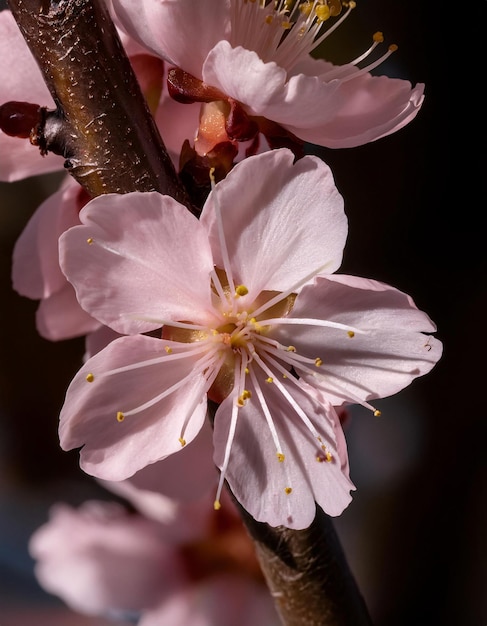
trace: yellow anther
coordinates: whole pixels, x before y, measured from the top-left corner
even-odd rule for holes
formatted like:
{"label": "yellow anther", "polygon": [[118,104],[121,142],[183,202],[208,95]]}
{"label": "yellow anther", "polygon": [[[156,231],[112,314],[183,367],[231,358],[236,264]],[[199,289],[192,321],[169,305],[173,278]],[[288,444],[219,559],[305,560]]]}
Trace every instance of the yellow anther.
{"label": "yellow anther", "polygon": [[86,381],[90,383],[92,383],[94,380],[94,375],[92,373],[88,373],[86,376]]}
{"label": "yellow anther", "polygon": [[178,440],[180,443],[183,448],[186,444],[186,440],[184,438],[180,437]]}
{"label": "yellow anther", "polygon": [[245,369],[245,374],[249,374],[249,369],[247,366]]}
{"label": "yellow anther", "polygon": [[398,48],[399,47],[395,44],[391,44],[388,49],[391,52],[395,52]]}
{"label": "yellow anther", "polygon": [[353,338],[355,336],[355,332],[350,330],[347,333],[350,338]]}
{"label": "yellow anther", "polygon": [[221,504],[219,500],[215,500],[213,506],[214,506],[214,510],[216,511],[221,509]]}
{"label": "yellow anther", "polygon": [[123,422],[125,418],[125,417],[123,413],[124,412],[118,411],[116,417],[117,421],[119,422]]}
{"label": "yellow anther", "polygon": [[89,237],[86,241],[87,243],[91,245],[94,241],[92,237]]}
{"label": "yellow anther", "polygon": [[273,15],[267,15],[265,19],[265,23],[270,24],[272,23],[273,19]]}
{"label": "yellow anther", "polygon": [[248,390],[244,390],[240,396],[238,397],[237,404],[240,408],[244,406],[246,401],[252,397],[252,393]]}
{"label": "yellow anther", "polygon": [[285,458],[284,454],[280,453],[277,453],[277,457],[279,462],[283,462]]}
{"label": "yellow anther", "polygon": [[377,31],[373,36],[373,41],[378,43],[382,43],[384,41],[384,37],[382,32],[381,31]]}
{"label": "yellow anther", "polygon": [[330,9],[327,5],[320,5],[315,8],[315,14],[317,18],[318,22],[323,22],[329,19],[331,14]]}
{"label": "yellow anther", "polygon": [[281,27],[285,30],[288,30],[292,28],[293,24],[292,22],[288,21],[284,21],[281,23]]}
{"label": "yellow anther", "polygon": [[381,412],[380,410],[375,410],[373,414],[376,417],[380,417],[382,413]]}
{"label": "yellow anther", "polygon": [[167,354],[171,354],[173,350],[172,349],[170,346],[165,346],[165,348],[164,348]]}
{"label": "yellow anther", "polygon": [[287,495],[291,494],[292,490],[292,488],[290,487],[286,487],[284,490]]}
{"label": "yellow anther", "polygon": [[300,12],[305,16],[309,16],[312,10],[313,4],[313,2],[307,1],[300,4],[299,7]]}
{"label": "yellow anther", "polygon": [[356,8],[356,2],[354,0],[350,0],[352,1],[348,2],[348,8],[352,9]]}
{"label": "yellow anther", "polygon": [[331,16],[337,16],[341,13],[342,9],[342,3],[338,0],[328,0],[327,3],[329,7]]}
{"label": "yellow anther", "polygon": [[286,348],[286,351],[291,352],[296,352],[296,347],[292,345],[291,345]]}
{"label": "yellow anther", "polygon": [[321,456],[317,456],[316,459],[316,461],[320,463],[323,462],[323,458]]}
{"label": "yellow anther", "polygon": [[323,363],[322,359],[318,357],[315,360],[315,365],[316,367],[320,367]]}
{"label": "yellow anther", "polygon": [[333,460],[333,458],[332,454],[328,451],[326,451],[325,456],[325,461],[329,463]]}
{"label": "yellow anther", "polygon": [[274,379],[273,378],[269,376],[266,380],[267,383],[273,383],[274,381]]}
{"label": "yellow anther", "polygon": [[248,289],[245,285],[238,285],[235,290],[236,295],[239,296],[243,296],[247,295],[249,290]]}

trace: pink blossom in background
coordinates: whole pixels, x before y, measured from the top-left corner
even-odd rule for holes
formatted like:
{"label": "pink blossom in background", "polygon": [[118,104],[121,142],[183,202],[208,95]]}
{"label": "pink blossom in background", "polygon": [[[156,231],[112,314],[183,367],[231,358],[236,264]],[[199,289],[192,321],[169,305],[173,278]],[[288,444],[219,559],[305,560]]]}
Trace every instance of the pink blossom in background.
{"label": "pink blossom in background", "polygon": [[144,467],[180,451],[196,437],[206,419],[207,399],[220,403],[214,418],[214,461],[221,471],[214,506],[218,509],[224,478],[241,504],[258,520],[299,529],[307,527],[315,516],[315,501],[330,515],[339,515],[351,500],[345,440],[334,406],[357,402],[375,411],[370,400],[395,393],[431,369],[441,355],[441,343],[429,335],[436,327],[406,294],[375,281],[333,274],[340,265],[348,227],[342,201],[328,167],[317,157],[305,157],[293,164],[293,153],[283,148],[243,160],[210,194],[199,221],[172,198],[155,193],[101,196],[92,201],[79,213],[82,225],[69,229],[60,239],[61,268],[75,287],[81,306],[101,323],[124,335],[87,361],[70,385],[61,414],[60,439],[63,449],[80,448],[81,466],[88,473],[110,481],[124,480]]}
{"label": "pink blossom in background", "polygon": [[[217,520],[212,517],[208,497],[189,504],[178,504],[159,495],[150,505],[157,513],[155,521],[137,513],[130,513],[119,503],[90,501],[76,509],[64,504],[58,504],[52,508],[49,521],[35,532],[30,541],[30,553],[36,561],[35,571],[38,581],[45,590],[60,597],[74,610],[84,614],[117,617],[137,616],[139,626],[179,624],[201,626],[252,626],[257,623],[264,626],[276,626],[279,622],[268,590],[264,582],[250,541],[230,499],[225,501],[225,512]],[[152,493],[143,490],[135,500],[140,503]]]}
{"label": "pink blossom in background", "polygon": [[[395,45],[377,58],[375,48],[383,41],[380,33],[375,34],[372,49],[347,64],[338,67],[322,59],[316,60],[309,54],[338,27],[355,5],[352,1],[339,19],[338,2],[249,2],[245,0],[182,0],[145,0],[135,3],[130,0],[113,0],[113,6],[123,28],[152,52],[179,69],[172,73],[170,82],[175,96],[186,102],[203,101],[200,134],[204,147],[196,148],[202,154],[208,151],[228,133],[227,140],[250,139],[259,130],[272,136],[276,128],[269,128],[269,120],[303,141],[332,148],[343,148],[361,145],[393,133],[414,119],[423,101],[424,84],[413,86],[408,81],[370,74],[394,49]],[[209,136],[213,133],[215,137],[212,144]]]}

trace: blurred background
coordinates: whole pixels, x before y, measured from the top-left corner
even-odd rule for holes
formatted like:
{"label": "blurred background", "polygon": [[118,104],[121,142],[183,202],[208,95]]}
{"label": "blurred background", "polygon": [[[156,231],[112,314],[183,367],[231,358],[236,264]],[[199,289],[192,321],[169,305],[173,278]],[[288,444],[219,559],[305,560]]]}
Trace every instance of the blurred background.
{"label": "blurred background", "polygon": [[[486,13],[485,1],[468,4],[460,25],[445,22],[439,3],[416,5],[395,0],[363,0],[336,36],[337,47],[323,49],[323,56],[340,64],[363,52],[375,30],[383,30],[387,43],[397,43],[400,49],[375,72],[426,84],[426,100],[416,120],[396,134],[363,147],[346,150],[308,149],[322,156],[331,167],[345,203],[350,229],[342,272],[378,279],[407,292],[438,325],[438,336],[444,343],[444,357],[432,372],[395,397],[379,402],[383,417],[375,418],[362,410],[354,410],[346,430],[352,477],[357,487],[353,502],[335,524],[376,626],[440,625],[445,626],[487,626],[487,545],[485,423],[487,409],[481,392],[485,384],[486,263],[483,220],[486,207],[483,143],[487,137],[479,80],[484,74],[485,52],[480,50]],[[59,499],[76,505],[91,497],[109,497],[78,469],[78,452],[61,452],[57,436],[58,415],[67,385],[79,367],[84,348],[82,339],[51,344],[38,336],[34,323],[37,304],[19,296],[11,289],[11,249],[33,211],[59,185],[59,176],[51,175],[0,186],[0,563],[0,626],[103,626],[104,620],[78,617],[38,587],[26,546],[31,533],[47,519],[49,507]]]}

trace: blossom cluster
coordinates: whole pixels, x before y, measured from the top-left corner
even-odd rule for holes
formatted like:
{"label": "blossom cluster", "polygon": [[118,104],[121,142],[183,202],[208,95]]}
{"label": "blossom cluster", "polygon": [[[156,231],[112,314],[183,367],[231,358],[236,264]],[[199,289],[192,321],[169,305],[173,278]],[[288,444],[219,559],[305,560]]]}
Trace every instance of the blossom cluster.
{"label": "blossom cluster", "polygon": [[[191,614],[180,613],[191,594],[206,594],[202,610],[213,625],[217,623],[212,598],[228,587],[231,597],[252,598],[257,609],[274,619],[255,582],[208,577],[196,588],[184,569],[181,546],[189,541],[169,539],[171,524],[141,517],[150,508],[148,492],[178,519],[188,519],[187,507],[204,497],[205,520],[233,510],[226,488],[256,521],[298,530],[310,527],[318,505],[330,516],[340,515],[350,502],[353,489],[340,413],[355,403],[379,415],[375,400],[395,394],[432,369],[443,351],[434,324],[406,293],[378,281],[339,273],[348,231],[346,208],[330,168],[321,158],[303,155],[305,142],[336,149],[357,147],[395,132],[413,120],[422,106],[425,86],[372,73],[395,49],[393,45],[375,57],[385,38],[376,32],[370,49],[341,67],[310,55],[352,14],[355,2],[316,1],[186,0],[113,0],[107,3],[123,44],[177,171],[195,165],[206,172],[209,190],[198,218],[172,197],[156,192],[109,193],[92,199],[71,176],[35,212],[15,245],[12,275],[15,290],[40,302],[36,320],[39,333],[51,341],[86,336],[86,359],[67,390],[60,417],[59,436],[63,450],[80,449],[81,469],[134,499],[143,511],[132,517],[118,507],[92,503],[77,511],[61,507],[31,541],[41,584],[84,612],[142,611],[141,624],[200,622]],[[0,154],[0,178],[9,181],[63,169],[62,157],[38,154],[15,124],[15,103],[31,102],[53,109],[55,104],[9,10],[0,12],[0,105]],[[110,569],[122,546],[133,546],[131,576],[113,595]],[[83,586],[66,586],[72,568],[81,568]],[[79,544],[63,547],[71,529],[83,528]],[[105,554],[93,556],[97,542],[104,544],[106,523],[111,531]],[[133,587],[149,595],[136,597],[122,590]],[[95,592],[94,573],[107,584]],[[256,621],[251,610],[241,625]],[[12,74],[9,60],[22,70]],[[138,576],[147,582],[132,586]]]}

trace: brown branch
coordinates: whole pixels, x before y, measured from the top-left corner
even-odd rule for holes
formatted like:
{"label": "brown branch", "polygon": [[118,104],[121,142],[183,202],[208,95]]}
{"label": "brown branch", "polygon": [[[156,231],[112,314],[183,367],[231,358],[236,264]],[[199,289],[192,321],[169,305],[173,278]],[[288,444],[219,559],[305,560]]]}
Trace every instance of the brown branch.
{"label": "brown branch", "polygon": [[46,113],[44,122],[38,130],[38,144],[43,149],[66,157],[65,167],[92,197],[109,192],[147,191],[154,190],[170,195],[189,207],[187,195],[178,178],[144,98],[104,2],[95,0],[9,0],[9,6],[30,49],[37,61],[58,109]]}
{"label": "brown branch", "polygon": [[[37,60],[57,106],[57,110],[45,113],[45,121],[39,130],[40,147],[65,156],[67,169],[93,197],[105,193],[156,190],[174,197],[194,211],[171,163],[110,18],[102,0],[9,0],[9,6],[34,56]],[[312,525],[307,530],[295,531],[282,527],[274,528],[256,521],[239,506],[244,523],[255,543],[257,554],[284,626],[370,626],[371,622],[364,603],[350,571],[330,519],[320,508]]]}
{"label": "brown branch", "polygon": [[318,506],[315,519],[308,529],[297,531],[282,527],[274,528],[256,521],[238,504],[243,520],[255,544],[257,556],[283,624],[287,626],[368,626],[372,625],[366,606],[347,563],[331,519]]}

